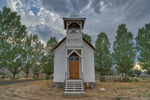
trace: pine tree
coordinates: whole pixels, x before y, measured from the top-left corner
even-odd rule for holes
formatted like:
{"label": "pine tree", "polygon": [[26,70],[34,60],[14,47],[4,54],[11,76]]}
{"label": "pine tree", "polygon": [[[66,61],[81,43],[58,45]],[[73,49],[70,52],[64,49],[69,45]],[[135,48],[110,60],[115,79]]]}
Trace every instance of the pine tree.
{"label": "pine tree", "polygon": [[133,67],[135,59],[136,53],[134,49],[133,36],[134,35],[130,32],[128,32],[125,24],[122,24],[118,26],[117,34],[116,39],[114,42],[113,47],[114,53],[112,54],[114,62],[114,64],[118,65],[117,66],[117,70],[126,75],[127,75],[127,74]]}
{"label": "pine tree", "polygon": [[95,46],[97,50],[97,54],[95,56],[95,60],[96,70],[102,74],[100,75],[105,75],[109,73],[111,70],[112,64],[112,60],[109,49],[110,47],[110,43],[108,38],[106,34],[107,33],[101,32],[97,37],[96,43]]}
{"label": "pine tree", "polygon": [[135,39],[136,39],[136,47],[140,54],[139,53],[138,59],[140,62],[140,64],[145,71],[146,69],[148,73],[150,69],[150,22],[149,24],[145,24],[145,27],[139,29],[138,34]]}
{"label": "pine tree", "polygon": [[83,38],[84,38],[91,43],[92,42],[91,37],[91,36],[85,33],[82,33]]}

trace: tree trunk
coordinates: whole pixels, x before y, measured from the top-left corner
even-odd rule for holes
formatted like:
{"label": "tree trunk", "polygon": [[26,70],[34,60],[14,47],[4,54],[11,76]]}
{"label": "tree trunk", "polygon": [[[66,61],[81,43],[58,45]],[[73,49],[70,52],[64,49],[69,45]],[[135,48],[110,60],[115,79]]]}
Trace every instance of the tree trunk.
{"label": "tree trunk", "polygon": [[13,79],[15,79],[15,77],[16,73],[13,73]]}
{"label": "tree trunk", "polygon": [[28,78],[28,72],[26,75],[26,78]]}
{"label": "tree trunk", "polygon": [[36,72],[35,74],[34,72],[34,77],[33,78],[35,79]]}
{"label": "tree trunk", "polygon": [[26,74],[26,78],[28,78],[29,71],[27,71]]}

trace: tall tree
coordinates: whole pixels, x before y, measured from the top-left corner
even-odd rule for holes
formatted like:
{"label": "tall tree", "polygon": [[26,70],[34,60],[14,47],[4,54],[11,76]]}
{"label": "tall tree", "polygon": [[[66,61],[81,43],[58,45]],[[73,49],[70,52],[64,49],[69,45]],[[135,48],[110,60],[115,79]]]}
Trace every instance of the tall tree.
{"label": "tall tree", "polygon": [[145,24],[145,27],[139,29],[138,34],[135,39],[136,41],[136,47],[139,53],[138,60],[140,61],[140,65],[141,65],[143,69],[148,71],[150,68],[150,22],[149,24]]}
{"label": "tall tree", "polygon": [[6,65],[7,69],[13,74],[14,78],[15,76],[19,71],[19,69],[22,65],[22,58],[23,54],[22,53],[23,48],[22,43],[27,32],[26,31],[26,27],[23,25],[21,25],[21,21],[20,21],[21,19],[19,15],[18,16],[16,12],[11,12],[10,8],[5,7],[4,6],[2,11],[0,11],[0,32],[5,38],[4,37],[4,42],[1,43],[5,43],[10,45],[9,46],[7,45],[3,45],[3,47],[5,51],[3,51],[5,55],[3,56],[2,56],[5,61],[3,62],[2,63]]}
{"label": "tall tree", "polygon": [[46,48],[46,53],[45,54],[42,58],[41,63],[43,71],[43,74],[44,72],[47,76],[49,79],[49,77],[53,72],[54,61],[54,57],[52,53],[51,52],[52,48],[58,43],[55,37],[51,37],[49,41],[48,40],[47,44],[45,48]]}
{"label": "tall tree", "polygon": [[35,79],[36,75],[36,73],[37,75],[40,70],[41,70],[40,65],[41,60],[43,55],[45,51],[44,50],[44,45],[40,42],[37,34],[35,35],[33,35],[32,43],[33,49],[32,55],[33,53],[32,58],[31,60],[33,65],[32,64],[32,68],[31,68]]}
{"label": "tall tree", "polygon": [[107,33],[101,32],[97,37],[96,43],[95,46],[97,50],[97,55],[96,53],[95,58],[96,70],[102,74],[103,75],[105,75],[111,71],[112,64],[112,60],[109,49],[110,47],[110,43],[108,38],[106,34]]}
{"label": "tall tree", "polygon": [[33,64],[32,60],[33,52],[32,41],[33,37],[31,33],[28,37],[27,35],[26,38],[24,42],[24,58],[23,56],[24,62],[24,66],[22,66],[22,70],[26,73],[26,78],[28,78],[29,72]]}
{"label": "tall tree", "polygon": [[114,62],[114,65],[115,63],[118,67],[117,68],[118,72],[119,70],[122,74],[123,72],[126,76],[129,71],[130,70],[132,69],[134,64],[136,53],[134,49],[133,36],[134,35],[130,32],[128,32],[125,24],[122,24],[118,26],[117,34],[116,39],[114,42],[113,47],[114,53],[112,54]]}
{"label": "tall tree", "polygon": [[91,36],[85,33],[82,33],[83,38],[84,38],[91,43],[92,42],[91,37]]}

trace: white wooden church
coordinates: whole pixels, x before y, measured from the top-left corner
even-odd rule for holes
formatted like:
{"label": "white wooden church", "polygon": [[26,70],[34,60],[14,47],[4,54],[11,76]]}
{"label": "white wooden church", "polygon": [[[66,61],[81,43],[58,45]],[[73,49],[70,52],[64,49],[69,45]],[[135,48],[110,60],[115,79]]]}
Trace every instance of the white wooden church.
{"label": "white wooden church", "polygon": [[78,16],[74,14],[69,17],[71,18],[62,18],[64,23],[64,28],[66,31],[66,37],[61,40],[52,50],[52,51],[54,55],[54,81],[53,79],[54,86],[59,87],[65,87],[64,93],[85,93],[84,90],[84,82],[88,82],[90,85],[94,85],[95,87],[95,77],[94,58],[94,54],[96,53],[96,49],[95,48],[92,44],[82,37],[82,29],[84,29],[84,25],[86,18],[82,18],[76,17]]}

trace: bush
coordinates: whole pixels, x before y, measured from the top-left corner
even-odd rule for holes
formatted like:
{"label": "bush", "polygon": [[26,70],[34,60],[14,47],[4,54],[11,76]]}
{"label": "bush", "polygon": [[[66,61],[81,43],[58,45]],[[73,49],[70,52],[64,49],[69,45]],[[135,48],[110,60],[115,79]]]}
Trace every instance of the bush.
{"label": "bush", "polygon": [[104,76],[102,76],[102,78],[101,76],[99,80],[102,82],[106,82],[106,80]]}
{"label": "bush", "polygon": [[124,77],[123,80],[125,82],[129,82],[130,80],[131,79],[127,76],[128,77]]}
{"label": "bush", "polygon": [[46,75],[45,80],[49,80],[50,78],[51,77],[47,76]]}
{"label": "bush", "polygon": [[132,82],[133,81],[130,77],[128,81],[128,82]]}
{"label": "bush", "polygon": [[51,91],[53,91],[53,88],[48,89]]}
{"label": "bush", "polygon": [[135,71],[131,70],[126,74],[129,76],[134,76],[134,72]]}
{"label": "bush", "polygon": [[136,79],[136,83],[137,82],[140,80]]}

